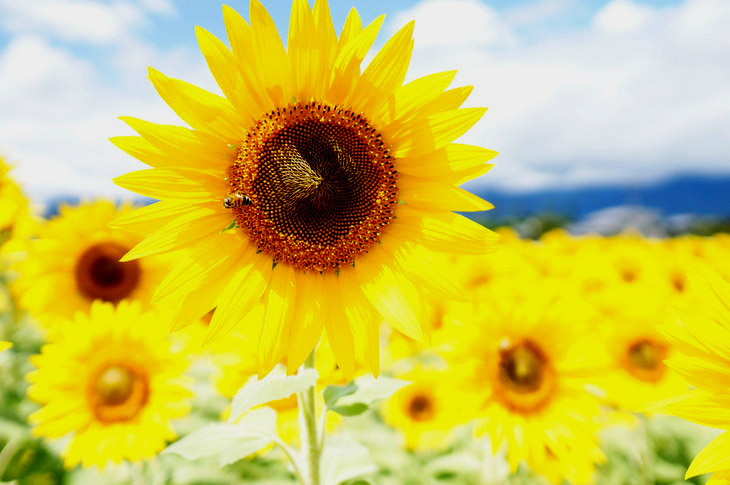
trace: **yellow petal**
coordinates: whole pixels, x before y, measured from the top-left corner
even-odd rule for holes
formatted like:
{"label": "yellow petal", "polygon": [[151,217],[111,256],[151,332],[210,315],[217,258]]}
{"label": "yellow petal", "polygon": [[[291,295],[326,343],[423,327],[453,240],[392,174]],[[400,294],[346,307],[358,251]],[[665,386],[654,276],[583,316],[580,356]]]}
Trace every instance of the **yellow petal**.
{"label": "yellow petal", "polygon": [[392,94],[396,88],[402,85],[409,65],[414,43],[412,37],[415,22],[409,22],[390,39],[376,55],[361,76],[349,101],[356,111],[362,111],[366,113],[374,112],[384,98]]}
{"label": "yellow petal", "polygon": [[302,365],[319,340],[324,326],[324,322],[327,318],[325,301],[332,297],[324,292],[323,276],[319,273],[306,273],[297,272],[296,277],[297,298],[295,312],[290,330],[289,341],[297,343],[290,346],[287,358],[287,372],[293,374]]}
{"label": "yellow petal", "polygon": [[198,202],[221,201],[226,196],[227,192],[224,180],[218,180],[203,171],[194,171],[187,169],[184,173],[178,170],[162,169],[149,169],[129,172],[112,180],[119,186],[148,197],[159,199],[171,199],[181,201]]}
{"label": "yellow petal", "polygon": [[448,253],[456,252],[463,254],[483,254],[494,249],[498,235],[481,225],[463,216],[449,212],[424,212],[400,205],[396,220],[386,229],[388,236],[404,241],[414,241],[434,251]]}
{"label": "yellow petal", "polygon": [[421,324],[423,312],[422,303],[422,295],[410,280],[377,257],[377,248],[366,255],[357,259],[355,266],[357,277],[362,286],[362,290],[372,305],[382,316],[385,321],[404,334],[416,340],[423,341],[424,337],[423,329]]}
{"label": "yellow petal", "polygon": [[357,37],[363,29],[361,19],[356,9],[352,7],[349,12],[343,27],[339,40],[338,53],[340,52],[342,48]]}
{"label": "yellow petal", "polygon": [[272,103],[276,106],[280,106],[291,101],[291,92],[288,77],[289,69],[286,52],[281,38],[271,17],[262,4],[257,0],[251,0],[250,7],[250,16],[253,33],[252,37],[254,48],[253,54],[256,65],[256,71],[261,78],[264,88]]}
{"label": "yellow petal", "polygon": [[351,97],[357,81],[360,75],[360,66],[364,58],[374,42],[381,27],[385,17],[382,15],[374,21],[359,33],[353,40],[342,46],[335,61],[332,75],[330,91],[327,97],[333,104],[345,104]]}
{"label": "yellow petal", "polygon": [[667,412],[702,425],[717,428],[723,428],[727,429],[730,425],[730,396],[716,395],[699,390],[694,390],[678,399],[666,403],[665,406]]}
{"label": "yellow petal", "polygon": [[411,206],[419,209],[432,210],[467,211],[484,211],[492,209],[493,205],[477,196],[463,189],[450,185],[427,179],[401,174],[398,179],[399,199]]}
{"label": "yellow petal", "polygon": [[191,208],[191,204],[187,202],[169,201],[161,201],[137,209],[126,213],[110,222],[108,227],[129,230],[142,233],[146,233],[153,232],[170,222],[174,219],[188,212]]}
{"label": "yellow petal", "polygon": [[200,48],[207,62],[209,68],[221,90],[241,115],[241,119],[246,122],[241,128],[245,128],[260,115],[255,103],[249,103],[251,97],[238,69],[232,67],[237,65],[234,55],[217,37],[201,27],[196,27],[196,34]]}
{"label": "yellow petal", "polygon": [[[223,170],[235,160],[237,152],[213,136],[202,132],[198,132],[179,126],[158,124],[131,117],[122,117],[118,118],[126,123],[158,150],[151,151],[148,147],[147,152],[162,153],[152,160],[154,164],[142,158],[143,162],[156,167],[182,167]],[[131,154],[137,158],[141,158],[137,155]],[[122,149],[127,150],[115,142]]]}
{"label": "yellow petal", "polygon": [[350,378],[354,376],[355,364],[355,347],[354,338],[350,327],[346,322],[344,311],[345,302],[342,301],[340,294],[339,277],[331,272],[323,274],[323,280],[326,294],[328,295],[327,307],[327,317],[325,321],[325,328],[327,339],[332,349],[333,354],[337,363],[342,370],[346,377]]}
{"label": "yellow petal", "polygon": [[699,452],[690,465],[685,476],[685,479],[702,474],[730,469],[730,454],[727,453],[730,448],[730,432],[725,432],[716,438],[701,451]]}
{"label": "yellow petal", "polygon": [[220,266],[229,266],[231,255],[242,251],[246,245],[245,241],[238,235],[225,232],[212,236],[198,245],[181,261],[170,271],[157,288],[152,298],[153,305],[170,296],[179,298],[196,290],[209,272],[214,270]]}
{"label": "yellow petal", "polygon": [[246,316],[261,299],[268,287],[269,279],[271,275],[271,259],[261,254],[256,255],[254,246],[246,247],[247,258],[244,266],[235,273],[218,297],[216,310],[213,316],[204,344],[226,335],[237,325],[246,326]]}
{"label": "yellow petal", "polygon": [[384,99],[375,116],[389,124],[384,127],[384,132],[395,130],[412,119],[413,115],[430,102],[438,97],[451,83],[456,75],[456,71],[448,71],[428,75],[414,80],[403,86],[397,88],[392,98]]}
{"label": "yellow petal", "polygon": [[159,94],[172,109],[187,123],[194,129],[217,136],[224,144],[238,142],[242,137],[243,129],[246,125],[245,121],[227,99],[204,90],[186,82],[168,77],[158,71],[149,68],[149,77]]}
{"label": "yellow petal", "polygon": [[[497,152],[476,146],[452,143],[425,156],[424,155],[403,157],[396,160],[398,172],[416,176],[432,178],[448,183],[452,183],[470,171],[484,169],[488,170],[491,166],[484,163],[496,157]],[[457,185],[463,181],[457,181]]]}
{"label": "yellow petal", "polygon": [[294,269],[286,264],[278,264],[272,271],[269,287],[265,299],[265,314],[258,347],[259,365],[259,378],[267,375],[276,365],[282,361],[289,347],[289,333],[296,303],[297,289],[295,285]]}
{"label": "yellow petal", "polygon": [[397,158],[427,154],[446,146],[468,131],[486,113],[486,108],[463,108],[439,113],[417,121],[411,124],[392,140]]}
{"label": "yellow petal", "polygon": [[343,303],[345,317],[354,339],[358,344],[358,348],[363,350],[364,359],[373,374],[377,377],[380,369],[379,354],[379,330],[381,322],[380,316],[367,300],[359,287],[358,282],[354,278],[350,281],[340,275],[340,283],[341,299]]}
{"label": "yellow petal", "polygon": [[140,258],[144,256],[148,256],[190,247],[207,238],[217,235],[230,221],[230,215],[207,208],[192,208],[188,213],[173,220],[139,243],[121,259],[122,262]]}

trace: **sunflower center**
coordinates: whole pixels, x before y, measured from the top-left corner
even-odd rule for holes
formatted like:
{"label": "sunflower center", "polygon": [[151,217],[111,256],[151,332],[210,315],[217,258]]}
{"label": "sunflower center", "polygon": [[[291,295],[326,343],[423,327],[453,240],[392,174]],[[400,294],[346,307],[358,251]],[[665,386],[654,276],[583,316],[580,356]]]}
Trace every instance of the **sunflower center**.
{"label": "sunflower center", "polygon": [[423,394],[416,394],[409,400],[407,412],[410,418],[415,421],[427,421],[432,419],[435,413],[435,406],[431,397]]}
{"label": "sunflower center", "polygon": [[119,259],[130,249],[116,243],[110,242],[104,242],[92,246],[82,253],[77,261],[75,269],[75,278],[77,287],[82,294],[92,300],[98,299],[115,303],[129,296],[138,285],[141,274],[140,266],[137,261],[119,262]]}
{"label": "sunflower center", "polygon": [[105,423],[111,423],[133,419],[142,409],[146,405],[149,395],[149,383],[145,375],[127,366],[119,364],[114,364],[102,368],[89,382],[88,397],[92,410],[97,419]]}
{"label": "sunflower center", "polygon": [[319,271],[334,270],[351,263],[378,242],[381,233],[393,218],[397,199],[397,173],[388,149],[379,133],[362,116],[348,110],[326,104],[310,102],[296,104],[268,113],[248,131],[228,176],[232,191],[224,200],[224,205],[232,210],[237,224],[258,248],[278,262],[284,262],[302,270]]}
{"label": "sunflower center", "polygon": [[508,407],[521,411],[531,411],[542,407],[549,399],[555,384],[555,374],[546,357],[539,346],[528,340],[508,347],[500,352],[498,372],[499,390],[498,395]]}
{"label": "sunflower center", "polygon": [[668,345],[648,339],[643,339],[635,342],[628,347],[626,354],[626,365],[627,369],[634,377],[647,382],[655,382],[661,379],[667,369],[663,361],[667,358]]}

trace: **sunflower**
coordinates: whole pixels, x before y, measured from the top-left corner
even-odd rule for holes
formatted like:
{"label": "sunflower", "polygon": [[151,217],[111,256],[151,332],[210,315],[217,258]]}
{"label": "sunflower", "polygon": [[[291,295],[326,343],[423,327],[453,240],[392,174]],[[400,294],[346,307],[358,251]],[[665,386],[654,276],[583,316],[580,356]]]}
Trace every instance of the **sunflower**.
{"label": "sunflower", "polygon": [[443,369],[432,367],[418,367],[400,377],[412,383],[400,389],[383,404],[382,411],[385,421],[405,435],[406,445],[409,449],[439,449],[448,446],[454,426],[462,423],[459,393],[449,382],[448,375]]}
{"label": "sunflower", "polygon": [[[417,341],[425,338],[421,321],[423,292],[459,292],[445,284],[441,276],[449,270],[433,253],[483,253],[491,247],[496,236],[482,226],[452,212],[488,210],[493,206],[456,186],[487,171],[496,152],[478,147],[452,143],[482,118],[485,108],[460,108],[472,90],[471,86],[448,89],[456,71],[432,74],[403,85],[412,52],[413,22],[396,33],[362,72],[360,68],[383,22],[383,16],[364,28],[354,8],[337,38],[326,0],[318,0],[312,10],[305,0],[294,0],[286,49],[271,17],[258,0],[250,0],[250,24],[229,7],[223,6],[230,48],[202,28],[197,30],[200,47],[225,98],[150,69],[150,79],[161,96],[192,129],[122,117],[140,136],[112,138],[115,145],[153,168],[118,176],[116,184],[161,201],[122,219],[117,223],[156,228],[122,260],[126,261],[187,247],[192,253],[171,272],[157,292],[156,301],[173,308],[179,319],[193,319],[216,307],[207,340],[224,335],[244,320],[252,330],[259,348],[259,374],[266,374],[286,355],[290,372],[302,364],[325,330],[339,365],[349,374],[359,353],[375,374],[379,369],[377,325],[383,320]],[[264,317],[255,320],[246,316],[259,303],[265,306]]]}
{"label": "sunflower", "polygon": [[[705,305],[702,310],[713,309],[707,314],[678,310],[676,320],[662,328],[667,339],[677,350],[679,355],[668,360],[667,365],[683,376],[695,389],[688,393],[668,400],[656,406],[662,411],[707,426],[728,430],[730,426],[730,353],[728,346],[730,339],[730,284],[714,272],[704,269],[701,278],[695,278],[693,283],[701,291]],[[730,431],[726,431],[714,440],[695,457],[686,474],[687,478],[706,473],[714,473],[707,483],[717,485],[730,483],[730,465],[727,460],[730,449]]]}
{"label": "sunflower", "polygon": [[[589,483],[595,463],[603,459],[595,439],[599,426],[600,407],[597,398],[586,390],[585,384],[604,364],[600,349],[589,335],[587,324],[592,321],[592,313],[578,302],[568,297],[557,298],[539,291],[527,295],[512,289],[501,291],[463,316],[462,327],[457,331],[460,339],[453,349],[445,355],[453,373],[453,382],[469,397],[460,403],[463,415],[475,418],[477,435],[488,435],[495,452],[506,446],[507,460],[513,472],[521,462],[557,484],[566,479],[574,483]],[[521,282],[520,287],[541,288],[540,284]]]}
{"label": "sunflower", "polygon": [[28,202],[17,183],[10,177],[9,172],[11,167],[6,164],[1,156],[0,159],[0,244],[10,237],[19,224],[28,219],[29,214],[28,209]]}
{"label": "sunflower", "polygon": [[61,206],[59,215],[41,227],[37,238],[29,243],[27,259],[18,265],[19,279],[13,284],[21,305],[40,319],[44,326],[53,326],[53,317],[71,317],[77,310],[88,311],[93,300],[99,300],[116,303],[126,298],[148,303],[168,264],[162,257],[124,263],[119,263],[118,259],[142,239],[139,235],[123,230],[107,228],[108,223],[119,216],[130,212],[131,206],[116,208],[112,202],[101,200],[76,206]]}
{"label": "sunflower", "polygon": [[0,352],[8,349],[12,346],[12,342],[0,341]]}
{"label": "sunflower", "polygon": [[[667,312],[667,302],[642,293],[642,299],[631,292],[619,294],[617,305],[624,305],[623,309],[603,322],[603,334],[610,357],[610,371],[595,382],[605,390],[608,403],[622,410],[629,411],[640,411],[649,403],[685,392],[688,388],[687,382],[677,373],[664,364],[664,360],[673,356],[675,352],[665,336],[659,330],[659,326]],[[626,306],[626,301],[632,301],[634,305]]]}
{"label": "sunflower", "polygon": [[143,313],[138,303],[121,302],[116,308],[109,303],[97,301],[92,304],[89,314],[78,313],[73,324],[62,326],[54,338],[32,361],[37,369],[29,374],[29,397],[44,406],[29,417],[36,435],[52,438],[72,435],[63,453],[65,465],[70,468],[78,464],[103,467],[110,462],[119,463],[124,460],[137,461],[152,457],[166,446],[166,442],[176,437],[169,421],[189,413],[187,381],[183,374],[189,362],[182,351],[173,351],[167,327],[155,313]]}

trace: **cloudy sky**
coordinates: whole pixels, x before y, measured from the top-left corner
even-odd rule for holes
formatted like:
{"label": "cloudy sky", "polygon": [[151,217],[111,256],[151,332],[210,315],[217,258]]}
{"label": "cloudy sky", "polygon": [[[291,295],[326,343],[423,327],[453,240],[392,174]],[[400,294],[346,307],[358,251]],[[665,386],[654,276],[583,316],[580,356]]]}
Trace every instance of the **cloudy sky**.
{"label": "cloudy sky", "polygon": [[[416,45],[409,78],[443,70],[460,69],[455,84],[476,86],[469,105],[490,107],[486,117],[463,140],[498,150],[497,167],[476,184],[519,191],[553,187],[615,183],[651,183],[682,172],[730,173],[730,15],[730,0],[424,0],[329,0],[336,25],[340,25],[353,4],[366,22],[385,12],[388,18],[376,47],[410,19],[416,19]],[[219,0],[0,0],[0,152],[17,167],[15,173],[36,200],[57,195],[125,195],[109,179],[141,165],[108,143],[108,137],[130,133],[117,116],[129,115],[165,123],[180,123],[146,80],[147,66],[152,65],[166,74],[218,91],[195,44],[194,25],[200,25],[225,39]],[[263,0],[285,36],[288,26],[289,0]],[[247,18],[247,0],[228,2]]]}

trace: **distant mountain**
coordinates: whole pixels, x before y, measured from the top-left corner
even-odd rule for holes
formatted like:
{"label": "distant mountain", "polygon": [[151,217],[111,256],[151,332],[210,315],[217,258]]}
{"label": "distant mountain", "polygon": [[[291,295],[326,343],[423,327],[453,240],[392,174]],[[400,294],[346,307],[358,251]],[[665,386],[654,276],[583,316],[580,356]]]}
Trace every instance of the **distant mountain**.
{"label": "distant mountain", "polygon": [[583,219],[587,214],[609,207],[630,205],[647,207],[655,210],[664,216],[690,213],[700,215],[730,216],[730,176],[706,176],[693,174],[675,177],[653,185],[619,185],[546,190],[513,193],[505,191],[486,189],[477,191],[478,194],[495,205],[495,209],[489,212],[489,217],[501,218],[526,216],[548,212],[552,212],[564,215],[574,220]]}

